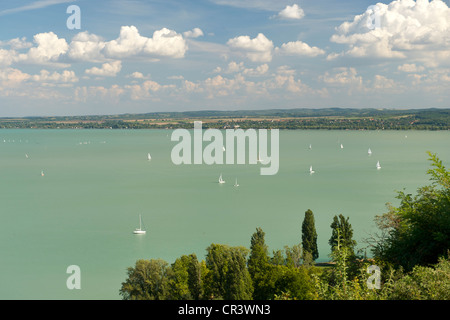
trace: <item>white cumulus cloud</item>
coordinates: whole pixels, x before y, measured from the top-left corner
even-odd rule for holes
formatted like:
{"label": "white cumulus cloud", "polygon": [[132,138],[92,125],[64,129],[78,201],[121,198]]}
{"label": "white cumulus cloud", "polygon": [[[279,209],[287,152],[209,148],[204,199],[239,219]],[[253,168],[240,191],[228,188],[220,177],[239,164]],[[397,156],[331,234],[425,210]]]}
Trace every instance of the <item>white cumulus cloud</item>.
{"label": "white cumulus cloud", "polygon": [[291,42],[285,43],[279,48],[277,48],[277,51],[282,54],[289,55],[293,55],[306,56],[313,57],[324,54],[326,52],[325,51],[319,48],[314,46],[314,47],[309,46],[307,43],[300,41],[294,41],[296,42]]}
{"label": "white cumulus cloud", "polygon": [[254,62],[270,62],[272,59],[272,53],[274,46],[272,41],[267,38],[264,34],[260,33],[256,37],[252,39],[248,36],[239,36],[235,38],[228,40],[227,44],[232,48],[242,52],[249,59]]}
{"label": "white cumulus cloud", "polygon": [[199,28],[195,28],[192,30],[190,30],[183,33],[184,37],[189,38],[196,38],[200,37],[204,35],[203,31]]}
{"label": "white cumulus cloud", "polygon": [[303,9],[296,4],[294,4],[291,6],[288,5],[276,15],[275,18],[284,19],[291,19],[298,20],[304,17],[305,15]]}
{"label": "white cumulus cloud", "polygon": [[361,14],[354,17],[353,21],[344,22],[336,29],[336,33],[331,38],[332,42],[347,45],[348,49],[340,53],[329,54],[328,59],[334,59],[342,56],[359,57],[392,58],[396,58],[420,61],[430,66],[436,66],[442,63],[447,63],[450,59],[450,8],[441,0],[430,1],[426,0],[395,0],[388,4],[378,3]]}
{"label": "white cumulus cloud", "polygon": [[107,42],[104,49],[106,56],[112,58],[121,58],[139,55],[147,55],[159,57],[165,57],[180,58],[184,57],[187,47],[185,39],[179,34],[172,30],[165,28],[163,28],[154,32],[152,37],[150,38],[140,35],[138,29],[134,26],[123,26],[120,31],[120,35],[117,39]]}
{"label": "white cumulus cloud", "polygon": [[117,75],[120,71],[122,67],[121,61],[114,61],[114,62],[102,64],[101,68],[95,67],[85,70],[86,75],[87,74],[99,76],[105,76],[112,77]]}
{"label": "white cumulus cloud", "polygon": [[34,47],[31,47],[27,53],[19,54],[19,55],[17,60],[25,62],[30,63],[44,64],[50,62],[55,62],[62,56],[67,52],[69,47],[65,39],[58,37],[55,33],[51,32],[45,33],[39,33],[34,36],[34,42],[38,45]]}

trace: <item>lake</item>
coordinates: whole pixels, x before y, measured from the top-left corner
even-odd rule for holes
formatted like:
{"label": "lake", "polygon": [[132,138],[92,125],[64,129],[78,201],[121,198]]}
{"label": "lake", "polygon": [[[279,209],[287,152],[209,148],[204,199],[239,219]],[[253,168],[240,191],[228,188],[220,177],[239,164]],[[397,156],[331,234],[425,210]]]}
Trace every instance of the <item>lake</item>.
{"label": "lake", "polygon": [[[365,247],[364,239],[375,231],[374,217],[385,212],[387,201],[397,205],[396,190],[415,194],[417,188],[430,183],[426,172],[430,167],[427,150],[437,154],[446,166],[450,166],[450,131],[280,131],[280,165],[277,175],[260,175],[260,165],[174,165],[171,160],[171,150],[177,143],[171,141],[172,130],[54,130],[6,129],[0,132],[0,299],[120,299],[119,290],[126,277],[126,269],[140,259],[161,258],[170,263],[183,254],[196,253],[199,259],[204,259],[207,247],[212,243],[249,246],[251,236],[259,226],[264,230],[269,251],[301,243],[301,223],[307,209],[313,210],[318,236],[319,262],[329,261],[331,225],[334,214],[348,216],[359,248]],[[66,268],[77,264],[81,270],[81,290],[68,290]],[[131,233],[138,226],[140,214],[147,232],[144,236]],[[221,173],[226,183],[217,183]],[[310,165],[314,166],[315,174],[308,173]],[[376,169],[376,161],[381,163],[381,170]],[[151,153],[152,161],[147,161],[147,153]],[[233,187],[236,177],[240,187]]]}

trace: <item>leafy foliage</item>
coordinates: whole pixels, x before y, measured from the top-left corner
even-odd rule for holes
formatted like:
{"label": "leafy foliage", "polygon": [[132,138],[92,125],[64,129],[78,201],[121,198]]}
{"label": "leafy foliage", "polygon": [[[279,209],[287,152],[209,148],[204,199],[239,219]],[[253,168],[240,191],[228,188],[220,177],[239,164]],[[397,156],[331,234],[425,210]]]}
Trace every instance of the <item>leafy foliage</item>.
{"label": "leafy foliage", "polygon": [[216,244],[212,244],[207,248],[206,265],[209,271],[206,276],[205,280],[206,284],[205,293],[210,299],[240,300],[252,298],[253,288],[252,281],[247,266],[247,261],[248,249],[241,247],[231,247],[226,245]]}
{"label": "leafy foliage", "polygon": [[378,226],[383,232],[383,236],[373,249],[374,255],[410,270],[416,265],[436,264],[440,256],[444,255],[450,246],[450,175],[436,155],[429,153],[433,168],[428,171],[432,181],[431,185],[419,188],[415,196],[399,191],[397,197],[400,201],[400,207],[388,206],[388,212],[375,218]]}

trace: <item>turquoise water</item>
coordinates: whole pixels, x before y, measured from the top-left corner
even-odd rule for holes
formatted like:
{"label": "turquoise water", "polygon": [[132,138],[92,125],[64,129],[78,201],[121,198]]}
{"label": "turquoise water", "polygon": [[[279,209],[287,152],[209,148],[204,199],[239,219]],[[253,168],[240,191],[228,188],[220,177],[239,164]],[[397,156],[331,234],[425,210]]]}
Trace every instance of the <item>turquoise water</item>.
{"label": "turquoise water", "polygon": [[[314,211],[318,239],[320,261],[328,261],[330,228],[333,216],[341,213],[350,218],[359,247],[364,247],[363,239],[375,231],[373,217],[386,212],[386,202],[397,204],[395,191],[404,189],[413,194],[418,187],[428,183],[426,172],[429,167],[427,151],[435,152],[450,167],[450,132],[402,131],[280,131],[280,169],[276,176],[263,176],[259,174],[260,165],[174,165],[169,157],[176,142],[170,141],[171,130],[0,130],[0,299],[120,299],[119,289],[126,276],[126,268],[133,265],[137,259],[161,258],[170,263],[183,254],[196,253],[200,259],[204,259],[205,249],[212,243],[249,246],[251,235],[258,226],[264,230],[270,251],[301,242],[301,225],[306,209]],[[81,290],[69,290],[66,286],[68,265],[78,265],[81,269]],[[139,237],[131,233],[139,224],[140,213],[148,232]],[[223,186],[216,183],[221,172],[226,182]],[[233,187],[236,176],[241,184],[238,188]],[[378,159],[381,163],[381,171],[374,168]],[[315,174],[309,175],[309,165],[314,166]],[[147,152],[152,154],[152,161],[147,161]],[[367,153],[369,146],[373,152],[370,157]]]}

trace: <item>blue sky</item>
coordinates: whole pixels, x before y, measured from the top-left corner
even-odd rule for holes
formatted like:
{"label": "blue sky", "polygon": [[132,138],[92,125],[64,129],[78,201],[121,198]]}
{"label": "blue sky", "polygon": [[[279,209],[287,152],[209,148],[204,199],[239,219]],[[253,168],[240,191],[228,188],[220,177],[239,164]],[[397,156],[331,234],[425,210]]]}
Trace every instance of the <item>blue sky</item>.
{"label": "blue sky", "polygon": [[[410,108],[449,107],[450,90],[450,16],[449,1],[437,0],[349,1],[233,0],[121,0],[76,0],[30,0],[10,1],[0,0],[0,117],[29,116],[139,113],[161,111],[214,110],[239,110],[278,108],[368,107],[377,108]],[[65,12],[70,5],[79,6],[81,29],[68,29],[66,20],[72,15]]]}

